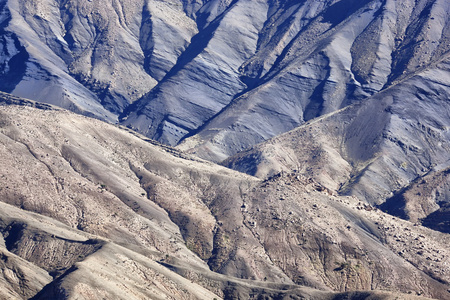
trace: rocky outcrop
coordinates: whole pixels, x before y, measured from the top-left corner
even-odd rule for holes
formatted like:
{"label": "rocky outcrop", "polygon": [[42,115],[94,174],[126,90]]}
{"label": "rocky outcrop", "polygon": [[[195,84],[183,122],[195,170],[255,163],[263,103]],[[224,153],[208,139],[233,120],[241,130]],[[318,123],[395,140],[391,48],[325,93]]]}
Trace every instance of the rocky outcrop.
{"label": "rocky outcrop", "polygon": [[74,241],[56,237],[39,231],[30,227],[25,223],[14,221],[9,224],[2,224],[2,234],[5,241],[5,245],[9,252],[13,253],[47,271],[51,275],[55,277],[63,273],[76,262],[98,250],[101,246],[101,242],[93,240],[83,241]]}
{"label": "rocky outcrop", "polygon": [[46,271],[31,263],[11,253],[5,249],[3,245],[0,245],[0,268],[1,272],[0,279],[0,298],[5,299],[29,299],[42,289],[47,284],[53,279]]}
{"label": "rocky outcrop", "polygon": [[399,216],[412,222],[422,222],[423,225],[439,231],[449,233],[450,229],[450,225],[448,217],[450,182],[449,178],[450,172],[449,168],[431,172],[425,176],[419,178],[410,185],[406,187],[387,200],[380,208],[392,214]]}

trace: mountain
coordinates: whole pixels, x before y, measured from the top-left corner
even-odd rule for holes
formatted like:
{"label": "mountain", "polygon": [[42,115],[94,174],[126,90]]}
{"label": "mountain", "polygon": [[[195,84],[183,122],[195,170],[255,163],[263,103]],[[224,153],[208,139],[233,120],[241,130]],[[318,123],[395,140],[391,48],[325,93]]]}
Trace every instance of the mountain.
{"label": "mountain", "polygon": [[175,1],[109,1],[105,2],[89,1],[4,1],[1,6],[2,34],[1,50],[2,64],[2,90],[17,95],[53,104],[113,122],[124,108],[150,90],[165,73],[172,68],[181,52],[183,52],[190,39],[197,31],[194,21],[186,16]]}
{"label": "mountain", "polygon": [[0,0],[0,269],[0,298],[27,299],[165,298],[174,299],[397,299],[450,298],[449,268],[450,80],[450,3],[445,0],[331,0],[327,1],[255,0],[88,0]]}
{"label": "mountain", "polygon": [[113,125],[28,100],[2,94],[1,119],[0,137],[1,181],[0,198],[1,266],[3,275],[0,279],[4,298],[63,299],[143,298],[214,299],[304,297],[308,299],[395,299],[416,299],[416,294],[444,300],[449,294],[448,246],[450,236],[391,216],[353,196],[339,196],[312,178],[297,172],[279,174],[265,180],[240,173],[197,158],[160,144],[123,127]]}
{"label": "mountain", "polygon": [[[428,96],[444,99],[448,92],[448,46],[449,30],[448,23],[449,7],[446,1],[339,1],[330,6],[314,1],[305,1],[294,5],[290,11],[284,7],[267,22],[263,31],[270,45],[278,50],[281,44],[275,40],[283,35],[274,28],[295,33],[281,54],[277,55],[266,48],[258,50],[249,64],[249,71],[254,70],[251,74],[259,74],[256,70],[262,71],[255,87],[244,91],[225,108],[199,129],[193,137],[189,137],[182,143],[181,148],[213,161],[220,161],[258,143],[297,127],[307,121],[341,109],[353,103],[364,102],[373,97],[380,99],[390,97],[391,90],[401,89],[402,99],[418,98],[430,104],[427,110],[418,113],[438,112],[435,118],[447,118],[448,106],[444,101],[438,103],[428,100]],[[421,88],[410,90],[401,83],[407,81]],[[294,12],[298,19],[294,21],[290,15],[286,22],[283,16],[288,12]],[[277,57],[274,63],[270,64],[272,54]],[[288,23],[296,29],[285,28]],[[435,95],[442,92],[444,96]],[[315,4],[313,8],[307,5]]]}
{"label": "mountain", "polygon": [[[438,65],[447,61],[449,46],[449,4],[446,0],[394,1],[357,1],[353,0],[325,1],[210,0],[206,1],[110,0],[101,2],[76,0],[66,1],[14,1],[3,2],[1,9],[2,31],[2,83],[1,90],[35,100],[53,104],[113,122],[119,121],[151,138],[173,146],[182,143],[181,148],[213,161],[220,161],[244,149],[301,125],[306,121],[378,95],[417,75],[433,73],[433,78],[425,78],[421,87],[424,99],[432,92],[426,84],[436,76],[440,79],[448,77],[447,69]],[[403,98],[415,97],[414,93],[406,90]],[[448,88],[441,84],[442,91],[447,92]]]}
{"label": "mountain", "polygon": [[[313,120],[293,130],[251,148],[225,160],[223,165],[263,178],[273,175],[281,171],[294,170],[308,174],[326,187],[343,195],[355,195],[360,199],[397,215],[416,222],[427,217],[439,219],[437,210],[448,206],[448,175],[450,146],[449,95],[445,89],[450,83],[441,72],[447,68],[448,63],[443,61],[433,69],[422,72],[361,102]],[[440,226],[441,230],[448,232],[448,221],[446,226]],[[436,212],[435,218],[429,215]]]}

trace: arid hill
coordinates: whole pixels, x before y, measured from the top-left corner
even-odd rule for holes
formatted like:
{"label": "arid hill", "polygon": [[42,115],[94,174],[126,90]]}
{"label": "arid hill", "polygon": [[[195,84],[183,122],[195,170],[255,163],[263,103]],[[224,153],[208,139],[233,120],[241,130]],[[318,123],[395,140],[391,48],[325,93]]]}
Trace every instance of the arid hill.
{"label": "arid hill", "polygon": [[0,270],[0,299],[424,299],[450,299],[450,23],[449,0],[276,0],[0,0]]}
{"label": "arid hill", "polygon": [[282,172],[263,180],[204,161],[155,142],[126,129],[48,106],[37,108],[34,102],[3,95],[2,100],[11,104],[0,107],[1,120],[0,129],[0,191],[1,267],[3,272],[0,281],[4,298],[37,299],[169,298],[176,299],[249,299],[293,297],[311,299],[419,299],[418,295],[439,299],[448,299],[450,285],[448,257],[450,236],[392,216],[352,196],[339,196],[314,178],[299,172]]}
{"label": "arid hill", "polygon": [[[308,121],[377,95],[412,77],[421,76],[416,85],[419,91],[402,89],[402,99],[426,99],[436,93],[435,83],[449,78],[448,68],[438,66],[448,60],[450,25],[449,18],[450,6],[447,0],[335,0],[331,1],[205,0],[113,0],[97,1],[75,0],[11,0],[0,3],[1,32],[0,47],[0,90],[31,99],[56,105],[112,122],[118,121],[160,142],[174,146],[182,142],[183,149],[188,149],[203,158],[218,162],[260,142],[295,128]],[[446,108],[441,112],[434,104],[429,109],[446,119]],[[440,84],[439,93],[448,94],[448,85]]]}

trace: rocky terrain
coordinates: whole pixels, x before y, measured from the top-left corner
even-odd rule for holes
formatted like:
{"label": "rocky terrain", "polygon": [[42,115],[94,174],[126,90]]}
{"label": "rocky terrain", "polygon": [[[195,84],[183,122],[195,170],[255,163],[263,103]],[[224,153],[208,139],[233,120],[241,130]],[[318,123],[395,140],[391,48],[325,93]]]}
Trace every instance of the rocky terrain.
{"label": "rocky terrain", "polygon": [[[1,5],[1,90],[35,100],[58,105],[71,110],[128,126],[151,138],[170,145],[182,144],[182,148],[194,152],[199,156],[217,162],[255,144],[292,129],[307,121],[377,95],[417,75],[431,84],[448,76],[446,64],[449,46],[449,4],[446,0],[368,1],[341,0],[325,1],[210,0],[200,1],[176,0],[110,0],[101,2],[78,0],[10,0]],[[420,93],[426,98],[435,91],[433,86],[422,84]],[[415,91],[403,90],[403,98],[416,97]],[[440,88],[445,94],[449,88],[441,84]]]}
{"label": "rocky terrain", "polygon": [[450,225],[450,53],[450,3],[445,0],[332,0],[328,1],[254,0],[34,0],[12,0],[0,2],[0,299],[367,299],[450,299],[449,241]]}
{"label": "rocky terrain", "polygon": [[2,298],[37,299],[169,298],[174,299],[248,299],[293,297],[311,299],[417,299],[423,296],[438,299],[449,298],[449,235],[391,216],[353,196],[340,196],[306,173],[296,171],[279,173],[263,180],[204,161],[148,139],[123,127],[118,127],[48,106],[40,109],[33,107],[34,102],[3,95],[3,101],[11,104],[0,107],[1,210],[0,223],[1,240]]}
{"label": "rocky terrain", "polygon": [[[447,65],[448,49],[448,4],[443,1],[340,1],[328,7],[315,1],[307,1],[298,7],[299,21],[291,23],[299,32],[290,39],[288,45],[258,82],[256,87],[244,91],[217,115],[200,128],[196,135],[183,141],[182,148],[194,152],[198,155],[216,161],[220,161],[248,147],[289,130],[319,116],[336,111],[353,103],[364,102],[374,97],[378,99],[391,97],[390,92],[401,89],[401,99],[423,99],[436,94],[436,88],[445,95],[439,99],[445,99],[449,87],[443,82],[449,77]],[[275,14],[265,25],[273,29],[262,32],[274,34],[273,39],[280,37],[279,32],[275,33],[273,28],[281,28],[282,17]],[[259,48],[251,65],[267,67],[267,59],[271,55]],[[412,82],[420,88],[410,90],[402,84],[406,80]],[[440,103],[430,104],[425,112],[441,109]],[[448,109],[444,108],[435,118],[446,118]],[[282,9],[280,14],[292,11]],[[403,103],[406,110],[411,104]],[[279,49],[279,43],[272,46]],[[317,4],[312,7],[307,5],[313,3]]]}
{"label": "rocky terrain", "polygon": [[[327,142],[327,151],[335,152],[329,166],[331,173],[317,176],[332,177],[329,187],[344,194],[362,196],[369,203],[381,204],[429,172],[448,168],[449,114],[449,4],[446,0],[394,1],[267,1],[227,0],[193,1],[122,0],[102,2],[74,0],[68,1],[38,1],[12,0],[2,4],[1,90],[31,99],[56,105],[114,123],[118,122],[153,139],[214,162],[220,162],[271,138],[292,130],[310,121],[339,122],[337,128],[323,124],[326,137],[312,137]],[[248,167],[232,163],[242,172]],[[293,146],[297,156],[304,148]],[[387,167],[389,176],[381,175]]]}
{"label": "rocky terrain", "polygon": [[[445,218],[448,199],[448,176],[450,145],[450,107],[448,101],[449,95],[444,88],[450,84],[448,76],[440,76],[440,70],[445,70],[449,63],[442,61],[433,71],[429,70],[418,74],[362,102],[353,104],[335,112],[316,118],[293,130],[239,153],[223,162],[224,165],[261,178],[265,178],[281,171],[296,170],[313,178],[328,188],[342,195],[354,195],[365,202],[375,205],[380,205],[390,212],[416,222],[436,211],[436,218]],[[429,90],[425,96],[423,87],[424,83]],[[441,228],[448,233],[448,225]],[[406,90],[410,96],[404,97]]]}

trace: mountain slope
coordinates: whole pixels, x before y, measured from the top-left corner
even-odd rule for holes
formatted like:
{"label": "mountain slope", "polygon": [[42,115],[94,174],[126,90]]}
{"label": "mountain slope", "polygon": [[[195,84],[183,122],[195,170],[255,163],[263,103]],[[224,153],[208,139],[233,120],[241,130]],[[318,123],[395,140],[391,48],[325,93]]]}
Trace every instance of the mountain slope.
{"label": "mountain slope", "polygon": [[2,3],[2,75],[4,79],[2,90],[13,94],[56,105],[111,121],[116,121],[119,113],[132,102],[150,90],[172,67],[181,53],[197,30],[194,22],[183,13],[181,3],[161,1],[109,1],[103,2],[77,1],[34,1],[16,0]]}
{"label": "mountain slope", "polygon": [[[448,201],[447,184],[448,178],[443,175],[436,187],[426,179],[436,174],[445,174],[450,162],[448,154],[450,150],[449,138],[450,118],[449,94],[446,89],[450,84],[447,74],[449,60],[445,60],[436,65],[434,69],[421,72],[363,101],[312,121],[296,129],[229,158],[223,163],[227,166],[263,178],[273,175],[281,171],[297,170],[302,173],[307,174],[330,189],[344,195],[354,195],[363,201],[379,205],[387,201],[382,207],[397,215],[408,216],[414,221],[426,217]],[[405,202],[399,198],[411,186],[423,181],[428,183],[421,188],[430,191],[426,197],[419,193],[411,207],[402,212]],[[441,194],[433,192],[438,186]]]}
{"label": "mountain slope", "polygon": [[[347,292],[348,297],[395,297],[395,294],[382,294],[376,290],[399,291],[442,299],[448,296],[448,236],[390,216],[351,197],[338,197],[314,180],[297,173],[289,173],[264,181],[191,157],[115,126],[55,109],[42,110],[30,107],[34,102],[21,99],[22,106],[1,106],[1,183],[0,198],[2,203],[2,234],[8,256],[16,255],[34,265],[36,277],[42,284],[26,290],[37,291],[48,282],[35,299],[70,295],[88,298],[93,295],[108,297],[138,297],[129,295],[174,295],[167,285],[167,278],[193,298],[209,294],[203,287],[221,297],[232,299],[239,295],[248,298],[264,295],[308,295],[312,299],[340,298],[335,292]],[[188,282],[172,273],[174,271],[202,287],[183,288]],[[14,285],[3,282],[6,286],[21,295]],[[132,274],[112,278],[108,274]],[[356,290],[366,290],[365,294],[349,293]],[[145,278],[140,271],[157,277]],[[7,101],[15,100],[4,95]]]}
{"label": "mountain slope", "polygon": [[[436,75],[442,80],[448,77],[448,70],[443,62],[440,68],[435,65],[448,58],[449,10],[448,2],[443,1],[387,1],[382,3],[377,1],[356,2],[348,1],[340,1],[332,6],[325,8],[299,28],[299,32],[256,86],[237,98],[226,108],[200,128],[196,135],[185,140],[180,147],[202,157],[215,161],[220,161],[255,144],[292,129],[311,119],[337,110],[355,102],[362,101],[417,74],[429,74],[416,79],[426,94],[422,98],[433,95]],[[415,96],[414,91],[404,89],[403,94],[404,100]],[[437,87],[448,95],[448,86],[444,82]],[[310,14],[315,11],[309,7],[302,12]],[[268,58],[267,53],[261,52],[261,60]],[[445,109],[440,117],[445,119],[446,113]],[[384,93],[379,98],[385,97],[389,94]],[[434,109],[440,114],[438,105]],[[301,20],[308,19],[303,14]],[[274,38],[280,34],[274,33]]]}
{"label": "mountain slope", "polygon": [[[277,1],[251,0],[159,1],[10,0],[0,3],[0,88],[17,96],[1,93],[0,120],[0,252],[2,297],[46,299],[51,298],[216,298],[304,297],[312,299],[415,298],[412,294],[444,299],[449,297],[448,175],[450,144],[449,69],[449,2],[444,0],[397,1],[393,0]],[[114,126],[64,111],[51,104],[123,126]],[[247,175],[204,161],[200,158],[222,163]],[[18,98],[22,95],[40,102]]]}
{"label": "mountain slope", "polygon": [[[119,120],[125,125],[161,142],[172,145],[183,143],[181,147],[209,160],[220,161],[246,148],[294,128],[307,121],[365,99],[420,72],[435,72],[435,65],[447,58],[449,40],[449,3],[444,0],[396,1],[366,0],[313,1],[217,0],[204,1],[158,0],[89,2],[76,0],[64,1],[37,1],[15,0],[4,3],[1,8],[2,32],[2,91],[57,105],[114,122]],[[432,93],[426,86],[431,78],[422,78],[425,92]]]}

